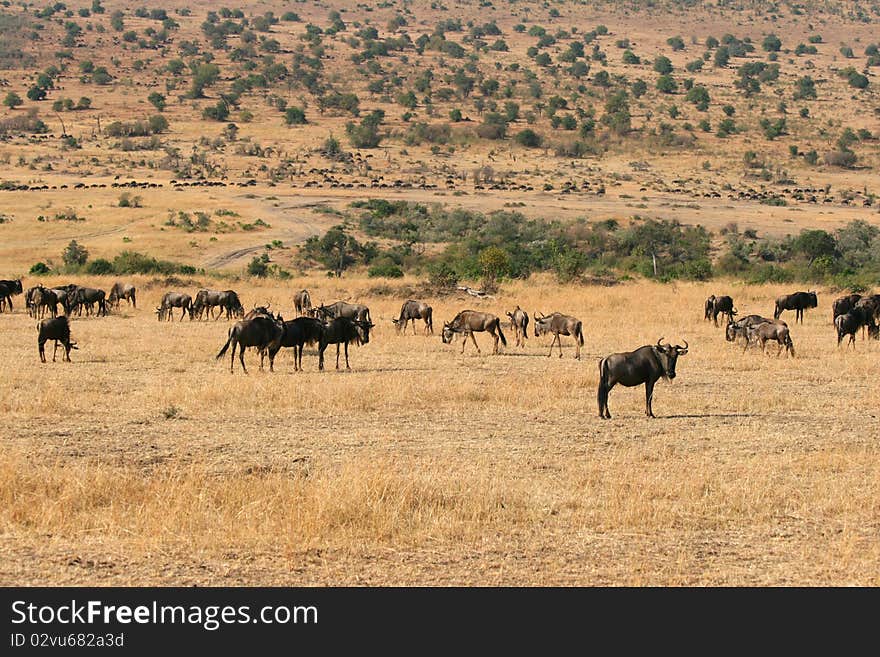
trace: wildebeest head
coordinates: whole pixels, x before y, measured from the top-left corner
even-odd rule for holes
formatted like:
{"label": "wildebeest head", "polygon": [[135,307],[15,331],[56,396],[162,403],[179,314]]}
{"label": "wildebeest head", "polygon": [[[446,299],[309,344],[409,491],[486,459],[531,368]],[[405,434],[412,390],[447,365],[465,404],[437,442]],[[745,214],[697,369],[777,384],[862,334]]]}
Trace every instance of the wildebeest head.
{"label": "wildebeest head", "polygon": [[454,338],[455,332],[451,322],[444,324],[443,330],[441,336],[443,344],[448,344],[452,342]]}
{"label": "wildebeest head", "polygon": [[661,336],[653,350],[659,361],[663,369],[663,376],[669,380],[675,379],[676,375],[675,370],[678,356],[688,353],[688,344],[686,340],[684,347],[676,345],[662,344],[663,338]]}
{"label": "wildebeest head", "polygon": [[737,336],[737,330],[731,315],[728,318],[728,322],[726,326],[726,330],[725,337],[728,342],[734,342]]}
{"label": "wildebeest head", "polygon": [[535,337],[540,337],[542,333],[546,332],[548,327],[547,325],[551,318],[542,313],[535,312],[533,315],[534,325],[534,333]]}
{"label": "wildebeest head", "polygon": [[375,325],[368,321],[362,320],[353,321],[358,334],[358,339],[361,344],[369,344],[369,336],[370,330]]}

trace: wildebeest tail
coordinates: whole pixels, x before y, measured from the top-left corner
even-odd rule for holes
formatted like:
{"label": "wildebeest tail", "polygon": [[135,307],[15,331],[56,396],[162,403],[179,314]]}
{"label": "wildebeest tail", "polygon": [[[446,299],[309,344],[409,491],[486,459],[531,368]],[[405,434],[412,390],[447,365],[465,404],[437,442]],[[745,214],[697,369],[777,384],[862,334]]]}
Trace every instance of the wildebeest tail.
{"label": "wildebeest tail", "polygon": [[497,330],[501,341],[503,346],[507,347],[507,342],[505,337],[502,331],[501,326],[500,320],[498,320],[497,326]]}
{"label": "wildebeest tail", "polygon": [[233,334],[234,328],[229,331],[229,335],[228,339],[226,343],[216,357],[216,360],[218,360],[225,355],[233,339]]}
{"label": "wildebeest tail", "polygon": [[579,323],[577,331],[577,339],[580,346],[584,346],[584,338],[582,328],[582,324]]}

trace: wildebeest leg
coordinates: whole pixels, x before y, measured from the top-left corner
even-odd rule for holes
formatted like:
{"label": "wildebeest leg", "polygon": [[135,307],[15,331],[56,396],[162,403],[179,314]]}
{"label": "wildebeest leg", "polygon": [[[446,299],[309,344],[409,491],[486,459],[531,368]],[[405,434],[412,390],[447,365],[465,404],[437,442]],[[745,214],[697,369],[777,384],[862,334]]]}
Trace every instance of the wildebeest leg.
{"label": "wildebeest leg", "polygon": [[243,357],[246,347],[242,345],[239,345],[239,357],[242,367],[243,370],[245,374],[248,374],[245,364],[244,357]]}
{"label": "wildebeest leg", "polygon": [[610,419],[611,417],[608,407],[608,398],[610,390],[610,386],[607,385],[600,374],[600,378],[597,396],[597,398],[599,409],[599,417],[603,419]]}
{"label": "wildebeest leg", "polygon": [[46,362],[45,353],[44,346],[45,348],[45,341],[38,341],[38,348],[41,362],[44,363]]}
{"label": "wildebeest leg", "polygon": [[[336,368],[338,371],[339,367],[340,345],[338,342],[336,345]],[[346,345],[347,347],[347,342]]]}
{"label": "wildebeest leg", "polygon": [[557,334],[557,343],[559,350],[559,357],[562,359],[563,355],[561,347],[561,338],[560,334]]}
{"label": "wildebeest leg", "polygon": [[559,337],[558,334],[555,334],[550,346],[550,350],[548,354],[548,357],[552,356],[552,350],[557,338]]}
{"label": "wildebeest leg", "polygon": [[65,350],[65,359],[67,362],[71,362],[70,355],[71,346],[69,342],[68,342],[64,344]]}
{"label": "wildebeest leg", "polygon": [[319,343],[319,370],[324,370],[324,353],[327,345],[323,343]]}
{"label": "wildebeest leg", "polygon": [[58,340],[54,340],[53,357],[53,362],[56,362],[57,347],[58,347],[59,342]]}
{"label": "wildebeest leg", "polygon": [[[345,357],[346,365],[346,369],[351,369],[349,365],[348,350],[348,342],[347,340],[344,344]],[[414,321],[413,324],[414,326]]]}
{"label": "wildebeest leg", "polygon": [[652,410],[652,401],[653,393],[655,382],[650,379],[648,379],[645,384],[646,388],[646,416],[653,418],[655,417]]}
{"label": "wildebeest leg", "polygon": [[778,343],[779,346],[777,352],[777,357],[779,357],[784,346],[784,342],[780,341]]}

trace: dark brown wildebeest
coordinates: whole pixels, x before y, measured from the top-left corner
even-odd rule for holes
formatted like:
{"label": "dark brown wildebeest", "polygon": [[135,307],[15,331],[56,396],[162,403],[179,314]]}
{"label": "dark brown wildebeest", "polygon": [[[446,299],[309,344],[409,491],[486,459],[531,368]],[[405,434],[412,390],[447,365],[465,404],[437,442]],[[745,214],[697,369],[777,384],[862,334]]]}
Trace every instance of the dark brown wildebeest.
{"label": "dark brown wildebeest", "polygon": [[369,331],[374,326],[371,322],[364,320],[353,320],[346,317],[337,317],[325,324],[319,342],[319,369],[324,370],[324,352],[329,344],[336,344],[336,369],[339,369],[340,344],[344,344],[346,369],[350,369],[348,355],[348,346],[351,341],[359,345],[369,343]]}
{"label": "dark brown wildebeest", "polygon": [[535,337],[550,333],[554,334],[554,339],[550,346],[548,357],[552,354],[553,345],[558,344],[560,358],[562,357],[561,342],[561,335],[571,336],[575,338],[576,348],[575,359],[580,359],[580,347],[584,345],[584,339],[582,331],[582,321],[576,318],[555,312],[548,316],[536,313],[533,315],[534,323],[534,333]]}
{"label": "dark brown wildebeest", "polygon": [[676,377],[676,365],[678,357],[688,353],[688,344],[686,340],[684,347],[662,343],[662,336],[655,345],[646,345],[630,352],[616,353],[602,358],[599,364],[600,375],[597,395],[600,418],[607,419],[611,418],[608,406],[608,397],[611,389],[618,383],[627,387],[632,387],[645,384],[646,398],[646,416],[653,418],[652,403],[654,386],[662,376],[671,381]]}
{"label": "dark brown wildebeest", "polygon": [[845,335],[849,335],[849,344],[855,348],[855,336],[858,330],[862,325],[862,317],[860,313],[853,313],[851,311],[835,317],[834,322],[837,334],[837,345],[839,347]]}
{"label": "dark brown wildebeest", "polygon": [[221,306],[223,310],[225,310],[227,320],[233,318],[243,318],[245,314],[244,308],[237,293],[233,290],[226,290],[221,293]]}
{"label": "dark brown wildebeest", "polygon": [[728,342],[734,342],[738,337],[747,338],[747,328],[751,326],[766,322],[771,322],[775,320],[770,320],[762,316],[752,314],[733,322],[732,317],[728,317],[728,322],[725,337]]}
{"label": "dark brown wildebeest", "polygon": [[832,307],[833,315],[832,320],[836,319],[839,315],[847,314],[862,298],[862,295],[856,293],[856,294],[845,295],[834,300]]}
{"label": "dark brown wildebeest", "polygon": [[710,295],[707,299],[704,306],[704,320],[711,320],[715,299],[716,299],[715,295]]}
{"label": "dark brown wildebeest", "polygon": [[396,327],[398,334],[403,331],[404,335],[408,322],[412,321],[413,336],[416,334],[415,324],[418,319],[424,320],[425,325],[424,332],[427,335],[429,331],[433,335],[432,311],[432,307],[422,301],[408,300],[401,307],[399,318],[392,320]]}
{"label": "dark brown wildebeest", "polygon": [[783,349],[794,358],[795,352],[789,329],[785,322],[775,320],[770,322],[764,322],[747,327],[746,332],[746,342],[744,351],[752,344],[760,344],[762,353],[766,353],[766,342],[773,340],[778,343],[777,357],[780,355]]}
{"label": "dark brown wildebeest", "polygon": [[52,290],[39,285],[33,292],[32,301],[35,313],[34,318],[42,318],[48,310],[53,318],[57,316],[58,299],[56,293]]}
{"label": "dark brown wildebeest", "polygon": [[117,281],[112,287],[108,298],[108,302],[118,308],[122,299],[126,300],[136,309],[136,289],[133,284]]}
{"label": "dark brown wildebeest", "polygon": [[311,299],[308,290],[304,289],[294,294],[293,300],[295,309],[297,316],[309,316],[312,308]]}
{"label": "dark brown wildebeest", "polygon": [[312,317],[299,317],[295,319],[284,322],[284,333],[281,341],[274,352],[270,349],[270,358],[274,358],[275,354],[283,347],[292,347],[294,351],[294,371],[302,371],[302,356],[304,346],[309,345],[319,344],[326,327],[322,321]]}
{"label": "dark brown wildebeest", "polygon": [[185,315],[190,314],[191,321],[193,316],[192,309],[192,297],[188,294],[170,291],[163,295],[160,306],[156,310],[159,321],[165,320],[169,321],[173,320],[173,308],[182,308],[182,313],[179,321],[182,321]]}
{"label": "dark brown wildebeest", "polygon": [[515,345],[524,348],[527,337],[527,331],[529,320],[529,315],[517,305],[514,311],[505,313],[509,317],[515,340]]}
{"label": "dark brown wildebeest", "polygon": [[231,355],[230,372],[234,372],[234,360],[237,347],[239,351],[239,357],[244,374],[248,374],[243,356],[247,347],[255,347],[261,354],[261,360],[260,369],[263,369],[262,354],[268,350],[270,357],[270,371],[274,371],[274,356],[277,352],[276,346],[280,344],[284,331],[284,322],[282,317],[279,315],[275,317],[258,316],[251,319],[238,321],[234,326],[229,329],[228,340],[216,357],[217,361],[223,357],[231,343],[233,347]]}
{"label": "dark brown wildebeest", "polygon": [[13,280],[0,280],[0,312],[3,312],[7,303],[11,313],[13,310],[12,296],[23,293],[23,287],[20,279]]}
{"label": "dark brown wildebeest", "polygon": [[257,316],[265,316],[272,317],[272,314],[270,310],[271,302],[265,306],[259,306],[254,305],[253,309],[245,314],[243,319],[251,319]]}
{"label": "dark brown wildebeest", "polygon": [[359,304],[353,304],[342,301],[338,301],[328,306],[320,304],[316,310],[316,318],[328,320],[339,317],[343,317],[348,319],[371,323],[369,308],[365,305]]}
{"label": "dark brown wildebeest", "polygon": [[803,323],[804,310],[810,308],[816,308],[818,304],[816,292],[804,292],[803,291],[778,297],[775,302],[774,319],[778,319],[784,310],[796,310],[796,321]]}
{"label": "dark brown wildebeest", "polygon": [[[77,287],[74,293],[74,298],[70,307],[72,312],[76,311],[79,316],[85,308],[87,317],[94,312],[100,316],[107,316],[106,298],[106,294],[103,290],[93,288]],[[94,308],[97,304],[97,309]]]}
{"label": "dark brown wildebeest", "polygon": [[71,361],[69,354],[72,349],[77,349],[76,343],[70,340],[70,328],[67,316],[61,316],[42,320],[38,327],[38,349],[41,362],[46,363],[46,358],[44,349],[46,341],[54,339],[53,362],[55,362],[59,342],[65,347],[65,354],[64,358],[67,362]]}
{"label": "dark brown wildebeest", "polygon": [[[223,292],[214,290],[204,289],[198,291],[193,301],[191,315],[196,319],[200,319],[204,313],[206,321],[209,317],[216,320],[222,317],[227,299],[227,295]],[[214,307],[220,307],[220,311],[216,318],[214,316]]]}
{"label": "dark brown wildebeest", "polygon": [[712,300],[711,317],[715,326],[718,326],[718,315],[726,315],[730,319],[737,314],[732,297],[725,295],[724,296],[710,297]]}
{"label": "dark brown wildebeest", "polygon": [[479,354],[481,351],[474,337],[473,332],[488,331],[494,338],[493,354],[499,354],[498,344],[499,339],[506,348],[507,342],[500,325],[500,319],[493,314],[469,310],[463,310],[456,315],[451,322],[445,324],[442,333],[442,342],[448,344],[452,342],[456,333],[462,333],[463,339],[461,351],[462,355],[469,335]]}

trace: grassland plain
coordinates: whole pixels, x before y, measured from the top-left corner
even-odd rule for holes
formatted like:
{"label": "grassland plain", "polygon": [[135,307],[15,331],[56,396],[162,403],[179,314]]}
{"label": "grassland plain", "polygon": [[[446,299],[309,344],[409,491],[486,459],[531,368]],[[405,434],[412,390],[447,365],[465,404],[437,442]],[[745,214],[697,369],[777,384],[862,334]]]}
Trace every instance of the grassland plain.
{"label": "grassland plain", "polygon": [[[534,275],[529,281],[505,284],[496,299],[450,296],[432,300],[437,328],[465,306],[502,314],[518,303],[530,312],[560,310],[583,319],[587,346],[579,362],[568,339],[563,358],[546,356],[550,339],[530,337],[524,350],[510,345],[495,357],[485,334],[477,336],[483,355],[421,335],[397,336],[391,322],[414,280],[377,286],[373,279],[304,278],[281,283],[237,284],[246,304],[269,301],[292,316],[292,292],[305,285],[316,301],[343,298],[369,303],[377,327],[369,344],[351,351],[352,372],[317,371],[316,356],[307,352],[304,372],[294,373],[289,353],[278,360],[275,374],[260,372],[251,352],[249,377],[213,358],[226,339],[227,322],[158,323],[152,311],[165,287],[142,277],[140,306],[101,319],[74,319],[74,363],[38,363],[33,322],[21,311],[0,315],[0,411],[5,419],[0,464],[0,581],[6,584],[298,584],[878,585],[880,554],[880,477],[877,366],[880,343],[859,339],[856,350],[837,349],[830,321],[831,292],[819,289],[820,306],[792,329],[797,358],[778,358],[734,347],[701,315],[704,297],[722,291],[732,294],[741,313],[770,313],[775,296],[790,289],[725,282],[667,285],[639,282],[608,288],[564,286]],[[643,389],[614,388],[610,398],[613,420],[599,421],[596,408],[597,360],[605,354],[655,342],[660,337],[691,344],[674,383],[660,382],[655,395],[656,421],[643,417]],[[108,288],[111,281],[96,278],[83,281]]]}

